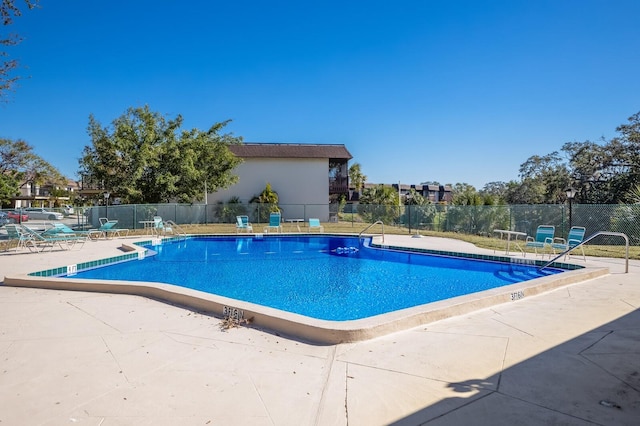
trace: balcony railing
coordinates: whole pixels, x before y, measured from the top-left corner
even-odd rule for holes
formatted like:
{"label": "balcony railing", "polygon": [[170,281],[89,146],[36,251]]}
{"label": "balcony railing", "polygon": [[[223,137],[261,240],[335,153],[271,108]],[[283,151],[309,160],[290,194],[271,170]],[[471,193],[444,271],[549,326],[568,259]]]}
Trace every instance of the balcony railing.
{"label": "balcony railing", "polygon": [[348,185],[346,184],[334,183],[330,183],[329,186],[329,192],[332,193],[347,193],[348,191]]}

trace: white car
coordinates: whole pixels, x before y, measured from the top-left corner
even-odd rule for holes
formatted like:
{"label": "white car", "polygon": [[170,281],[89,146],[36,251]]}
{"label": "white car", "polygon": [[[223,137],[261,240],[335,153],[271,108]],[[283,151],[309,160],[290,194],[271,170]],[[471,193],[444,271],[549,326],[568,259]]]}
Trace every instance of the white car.
{"label": "white car", "polygon": [[47,210],[44,208],[26,208],[21,210],[28,215],[30,219],[51,220],[62,220],[65,216],[61,213]]}
{"label": "white car", "polygon": [[64,205],[63,207],[63,211],[64,215],[73,215],[74,213],[74,209],[72,206],[68,205]]}

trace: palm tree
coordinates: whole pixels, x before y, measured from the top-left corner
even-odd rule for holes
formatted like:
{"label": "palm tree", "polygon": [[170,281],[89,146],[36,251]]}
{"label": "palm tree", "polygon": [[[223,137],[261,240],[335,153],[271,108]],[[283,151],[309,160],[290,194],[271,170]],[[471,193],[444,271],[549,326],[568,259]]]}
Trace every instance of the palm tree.
{"label": "palm tree", "polygon": [[629,203],[634,204],[640,204],[640,184],[636,184],[635,186],[631,187],[628,191],[626,195],[626,199],[627,198]]}
{"label": "palm tree", "polygon": [[349,168],[349,178],[356,192],[360,194],[365,182],[366,182],[367,176],[362,173],[360,163],[353,163]]}
{"label": "palm tree", "polygon": [[381,184],[365,190],[360,198],[359,211],[365,220],[372,222],[377,220],[381,220],[385,223],[390,224],[396,222],[400,214],[398,192],[393,188]]}
{"label": "palm tree", "polygon": [[281,212],[281,210],[278,206],[279,198],[277,192],[273,191],[270,183],[267,183],[265,189],[259,194],[253,197],[250,201],[250,203],[259,203],[257,216],[259,222],[268,222],[268,219],[271,212]]}

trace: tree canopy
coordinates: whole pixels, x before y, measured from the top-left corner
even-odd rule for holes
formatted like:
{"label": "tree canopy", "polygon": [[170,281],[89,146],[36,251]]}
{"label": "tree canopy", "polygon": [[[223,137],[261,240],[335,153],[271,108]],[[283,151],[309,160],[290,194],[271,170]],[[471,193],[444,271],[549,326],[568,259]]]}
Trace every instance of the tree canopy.
{"label": "tree canopy", "polygon": [[507,184],[505,200],[511,204],[563,203],[566,199],[565,189],[571,185],[578,191],[575,202],[608,204],[633,202],[634,188],[640,184],[640,112],[630,117],[626,123],[616,127],[617,136],[608,141],[603,139],[598,143],[589,140],[581,142],[566,142],[561,149],[562,154],[556,151],[543,156],[535,155],[526,160],[520,167],[520,181],[512,181]]}
{"label": "tree canopy", "polygon": [[79,161],[81,175],[85,183],[98,189],[108,190],[125,203],[189,202],[203,200],[205,189],[209,192],[228,187],[238,180],[231,172],[242,161],[231,153],[228,146],[242,143],[242,138],[220,133],[229,121],[214,124],[208,131],[202,131],[197,129],[181,130],[183,119],[181,115],[169,120],[145,106],[136,108],[129,108],[124,114],[113,121],[111,127],[102,127],[92,114],[89,119],[88,131],[92,144],[84,147],[83,154]]}
{"label": "tree canopy", "polygon": [[[23,40],[16,34],[7,34],[3,32],[0,36],[0,72],[0,100],[6,100],[6,92],[11,90],[20,77],[12,74],[18,68],[19,64],[17,60],[13,59],[7,59],[10,57],[5,47],[15,46]],[[13,19],[22,15],[21,9],[17,6],[15,1],[11,0],[3,0],[0,4],[0,17],[2,18],[3,28],[6,28],[13,23]],[[39,0],[23,0],[29,10],[37,6]]]}
{"label": "tree canopy", "polygon": [[609,141],[602,141],[600,145],[587,140],[581,143],[573,142],[565,144],[562,149],[568,154],[573,184],[577,186],[579,200],[594,203],[607,203],[630,202],[627,196],[632,189],[640,183],[640,111],[629,118],[628,123],[620,125],[616,129],[618,135]]}
{"label": "tree canopy", "polygon": [[0,138],[0,203],[5,206],[10,202],[11,198],[17,196],[20,192],[20,188],[30,184],[37,184],[52,183],[62,185],[66,184],[65,179],[56,168],[34,153],[32,146],[22,140],[13,140]]}
{"label": "tree canopy", "polygon": [[363,188],[367,178],[367,176],[363,174],[360,164],[356,162],[351,165],[348,172],[351,185],[355,190],[358,194]]}

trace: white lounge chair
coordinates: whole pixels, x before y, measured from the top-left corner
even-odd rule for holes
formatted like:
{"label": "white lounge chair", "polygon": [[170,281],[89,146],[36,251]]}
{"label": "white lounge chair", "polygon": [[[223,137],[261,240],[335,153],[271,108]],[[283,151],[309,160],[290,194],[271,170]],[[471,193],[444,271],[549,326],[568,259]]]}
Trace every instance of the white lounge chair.
{"label": "white lounge chair", "polygon": [[249,217],[245,215],[241,215],[236,217],[236,231],[238,234],[241,230],[245,230],[248,233],[253,231],[252,225],[249,221]]}

